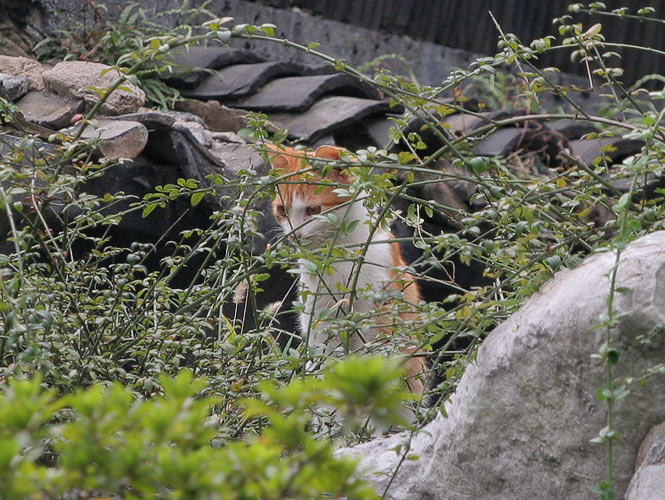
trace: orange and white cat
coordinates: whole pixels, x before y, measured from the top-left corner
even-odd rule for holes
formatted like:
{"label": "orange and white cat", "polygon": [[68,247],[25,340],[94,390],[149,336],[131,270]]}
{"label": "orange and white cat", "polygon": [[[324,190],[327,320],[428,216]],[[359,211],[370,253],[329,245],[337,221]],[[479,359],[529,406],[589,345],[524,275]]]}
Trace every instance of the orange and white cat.
{"label": "orange and white cat", "polygon": [[[325,345],[327,355],[336,351],[353,352],[362,351],[364,344],[377,340],[382,334],[387,340],[394,330],[396,321],[411,321],[415,319],[414,307],[421,299],[418,287],[412,276],[405,271],[406,265],[400,250],[391,233],[379,227],[372,231],[372,217],[360,198],[349,193],[340,193],[338,188],[350,185],[355,180],[336,165],[328,170],[324,178],[311,167],[312,160],[339,161],[341,148],[322,145],[313,153],[269,145],[269,158],[279,178],[272,206],[274,214],[286,237],[313,252],[334,248],[342,254],[324,271],[315,271],[310,262],[300,259],[300,295],[305,309],[298,315],[303,339],[311,345]],[[351,312],[374,314],[374,326],[364,331],[364,336],[357,331],[345,341],[329,327],[332,318],[344,318]],[[426,369],[425,359],[421,356],[413,356],[413,349],[404,349],[408,385],[411,391],[422,393]],[[408,308],[403,307],[396,318],[389,311],[397,293]]]}

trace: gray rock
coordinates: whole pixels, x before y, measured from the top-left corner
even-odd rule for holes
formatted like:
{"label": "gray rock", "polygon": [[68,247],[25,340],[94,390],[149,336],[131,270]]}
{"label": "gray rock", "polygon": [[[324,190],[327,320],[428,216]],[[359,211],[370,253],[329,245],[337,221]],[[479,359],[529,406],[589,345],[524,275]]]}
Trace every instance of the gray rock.
{"label": "gray rock", "polygon": [[13,102],[19,99],[27,93],[29,89],[29,83],[27,78],[23,76],[17,76],[5,73],[0,73],[0,82],[7,92],[9,97]]}
{"label": "gray rock", "polygon": [[[590,256],[575,269],[561,271],[523,306],[487,337],[477,354],[476,362],[468,367],[454,395],[446,405],[447,419],[440,416],[412,438],[405,432],[338,452],[359,458],[362,474],[383,492],[402,457],[394,448],[411,444],[408,453],[418,459],[402,461],[386,498],[420,500],[563,498],[597,498],[588,488],[606,478],[606,452],[604,447],[590,442],[606,424],[606,406],[595,397],[604,380],[604,364],[590,358],[604,343],[604,329],[594,327],[605,312],[610,283],[607,275],[614,265],[615,254],[607,252]],[[625,249],[618,268],[617,285],[629,290],[615,297],[614,305],[620,319],[612,332],[612,342],[621,354],[612,374],[615,379],[643,374],[646,369],[662,363],[665,335],[655,334],[649,346],[639,345],[637,339],[665,322],[665,232],[658,232],[636,240]],[[617,499],[625,493],[633,471],[633,465],[640,442],[651,427],[665,418],[665,379],[654,376],[645,387],[633,384],[629,395],[614,405],[614,423],[622,439],[614,449],[614,474]]]}
{"label": "gray rock", "polygon": [[183,129],[188,130],[191,135],[195,138],[198,143],[206,147],[210,147],[212,143],[212,137],[210,131],[206,130],[203,125],[197,122],[193,121],[176,121],[173,126],[173,130],[183,131]]}
{"label": "gray rock", "polygon": [[102,155],[108,158],[135,158],[142,152],[148,141],[148,131],[145,126],[138,122],[117,120],[93,120],[91,124],[86,127],[81,136],[83,139],[100,139],[99,150]]}
{"label": "gray rock", "polygon": [[626,496],[626,500],[649,500],[665,498],[665,421],[651,429],[639,449],[635,466],[636,472],[630,482]]}
{"label": "gray rock", "polygon": [[29,90],[44,90],[44,83],[42,77],[42,73],[47,68],[35,60],[24,57],[16,57],[0,55],[0,72],[17,76],[23,76],[28,79],[29,85]]}
{"label": "gray rock", "polygon": [[211,137],[213,141],[218,141],[224,143],[246,144],[249,142],[239,135],[233,132],[212,132]]}
{"label": "gray rock", "polygon": [[569,155],[572,148],[567,138],[559,132],[552,130],[543,123],[534,121],[528,121],[518,127],[508,127],[497,130],[489,134],[473,146],[472,150],[474,154],[484,156],[507,156],[514,151],[522,156],[528,153],[533,157],[539,159],[534,164],[532,168],[540,173],[545,173],[547,167],[557,167],[565,164],[559,153],[566,151]]}
{"label": "gray rock", "polygon": [[[79,61],[68,61],[59,63],[51,69],[44,72],[42,76],[45,84],[48,89],[62,96],[84,99],[89,109],[101,99],[92,88],[104,89],[112,85],[120,75],[118,71],[110,69],[107,65],[98,63]],[[145,93],[138,87],[126,81],[121,87],[112,93],[102,106],[100,111],[102,114],[115,115],[137,112],[145,102]]]}
{"label": "gray rock", "polygon": [[75,114],[80,113],[84,110],[85,105],[83,101],[79,99],[67,99],[46,91],[30,91],[16,103],[21,110],[26,120],[35,124],[55,130],[71,125],[71,120]]}
{"label": "gray rock", "polygon": [[235,175],[240,169],[256,169],[262,166],[264,162],[259,155],[255,152],[253,148],[243,144],[229,143],[214,141],[211,148],[211,152],[227,166],[226,173]]}
{"label": "gray rock", "polygon": [[[183,108],[172,111],[161,111],[160,113],[168,115],[172,117],[174,121],[195,122],[204,125],[206,124],[204,118],[195,113]],[[188,100],[184,101],[179,102],[181,103],[186,102],[199,102],[201,101]]]}
{"label": "gray rock", "polygon": [[[318,138],[316,141],[309,143],[309,147],[315,150],[317,148],[321,146],[328,145],[335,145],[339,146],[333,134],[328,134]],[[350,150],[356,150],[360,148],[346,148]]]}
{"label": "gray rock", "polygon": [[223,132],[230,131],[234,132],[249,125],[245,117],[246,111],[238,109],[232,109],[222,105],[219,102],[212,100],[205,102],[193,99],[187,99],[176,103],[176,109],[182,112],[187,112],[195,115],[201,118],[209,130]]}
{"label": "gray rock", "polygon": [[661,422],[661,423],[651,428],[640,446],[635,462],[635,472],[644,465],[656,464],[665,461],[665,422]]}
{"label": "gray rock", "polygon": [[173,112],[166,112],[149,110],[126,114],[107,118],[130,121],[135,121],[141,123],[149,130],[167,130],[172,127],[177,118]]}

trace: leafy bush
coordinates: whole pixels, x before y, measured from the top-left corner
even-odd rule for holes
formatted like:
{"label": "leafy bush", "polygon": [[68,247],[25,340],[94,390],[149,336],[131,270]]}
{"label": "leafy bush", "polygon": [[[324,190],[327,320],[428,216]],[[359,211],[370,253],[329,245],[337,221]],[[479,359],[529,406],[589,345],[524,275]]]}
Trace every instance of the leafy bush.
{"label": "leafy bush", "polygon": [[[262,384],[263,399],[246,400],[244,418],[261,420],[265,431],[242,440],[225,440],[218,436],[224,419],[215,410],[222,402],[220,398],[199,396],[207,391],[205,379],[195,378],[185,370],[174,378],[160,377],[164,395],[147,400],[136,399],[130,390],[118,382],[106,387],[96,385],[58,399],[54,390],[44,390],[39,377],[23,381],[11,380],[0,397],[0,488],[4,499],[55,498],[88,495],[120,495],[124,498],[311,499],[324,494],[359,499],[378,498],[371,488],[355,477],[353,460],[334,458],[331,442],[315,439],[307,429],[311,421],[311,410],[318,405],[334,407],[350,418],[362,412],[380,420],[394,423],[398,421],[394,414],[404,397],[397,384],[401,371],[380,358],[350,359],[337,365],[322,378],[296,381],[283,389],[267,382]],[[51,465],[42,463],[49,452],[58,456]]]}

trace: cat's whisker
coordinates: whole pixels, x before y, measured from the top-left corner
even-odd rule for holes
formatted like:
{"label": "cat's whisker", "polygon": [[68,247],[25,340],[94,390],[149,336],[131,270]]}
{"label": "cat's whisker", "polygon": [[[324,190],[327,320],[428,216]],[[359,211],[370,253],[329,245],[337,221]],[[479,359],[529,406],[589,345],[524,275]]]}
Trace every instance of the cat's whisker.
{"label": "cat's whisker", "polygon": [[277,228],[272,228],[266,232],[265,236],[268,241],[274,243],[284,236],[284,231],[279,227],[275,227]]}

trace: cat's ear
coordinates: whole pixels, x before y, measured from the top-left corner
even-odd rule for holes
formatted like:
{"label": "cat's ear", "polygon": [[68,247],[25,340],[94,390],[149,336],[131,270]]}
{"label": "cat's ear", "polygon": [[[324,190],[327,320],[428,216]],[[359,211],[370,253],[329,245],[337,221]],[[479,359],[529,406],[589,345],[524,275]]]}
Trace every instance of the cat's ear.
{"label": "cat's ear", "polygon": [[340,152],[345,151],[344,148],[338,147],[336,146],[324,145],[317,148],[314,154],[315,157],[320,158],[335,160],[340,160]]}
{"label": "cat's ear", "polygon": [[265,145],[268,152],[268,158],[271,164],[273,169],[280,170],[291,171],[289,157],[286,150],[280,147],[270,143],[266,143]]}
{"label": "cat's ear", "polygon": [[[324,145],[317,148],[314,154],[314,157],[331,160],[340,160],[340,153],[343,152],[349,153],[345,149],[337,146]],[[347,184],[351,183],[351,179],[348,174],[343,172],[343,167],[334,167],[326,177],[333,181]]]}

